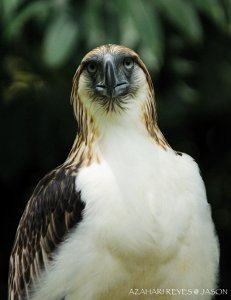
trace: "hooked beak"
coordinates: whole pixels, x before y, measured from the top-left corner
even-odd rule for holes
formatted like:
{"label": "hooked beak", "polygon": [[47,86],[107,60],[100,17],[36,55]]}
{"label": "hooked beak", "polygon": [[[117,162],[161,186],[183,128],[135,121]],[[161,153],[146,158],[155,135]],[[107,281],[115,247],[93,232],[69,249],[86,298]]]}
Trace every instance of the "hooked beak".
{"label": "hooked beak", "polygon": [[105,96],[109,98],[115,98],[119,96],[125,95],[128,91],[129,85],[128,81],[123,77],[123,74],[117,74],[120,72],[118,72],[115,64],[111,58],[108,58],[105,63],[103,69],[104,77],[102,81],[100,83],[96,84],[96,91],[98,95]]}

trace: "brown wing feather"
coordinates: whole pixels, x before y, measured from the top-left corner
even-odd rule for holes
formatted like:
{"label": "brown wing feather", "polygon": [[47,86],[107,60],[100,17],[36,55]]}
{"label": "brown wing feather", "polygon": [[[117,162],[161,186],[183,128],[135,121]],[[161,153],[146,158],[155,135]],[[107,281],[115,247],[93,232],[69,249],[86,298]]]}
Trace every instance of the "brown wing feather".
{"label": "brown wing feather", "polygon": [[17,230],[14,244],[11,255],[9,269],[9,291],[8,300],[14,300],[18,299],[23,300],[29,299],[29,289],[52,258],[52,255],[58,246],[65,238],[70,229],[82,219],[82,211],[84,208],[84,204],[81,200],[80,193],[76,193],[75,184],[76,168],[60,167],[47,175],[40,181],[28,203],[21,219]]}

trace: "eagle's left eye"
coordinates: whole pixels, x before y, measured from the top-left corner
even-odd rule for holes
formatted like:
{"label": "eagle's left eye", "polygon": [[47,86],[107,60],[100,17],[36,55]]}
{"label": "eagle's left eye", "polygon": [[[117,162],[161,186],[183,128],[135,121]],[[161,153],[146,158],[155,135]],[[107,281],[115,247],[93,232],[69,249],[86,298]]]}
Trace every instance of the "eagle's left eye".
{"label": "eagle's left eye", "polygon": [[91,74],[96,72],[97,70],[97,64],[94,62],[89,62],[87,65],[87,69],[90,74],[91,72]]}
{"label": "eagle's left eye", "polygon": [[128,57],[124,59],[123,63],[124,67],[128,70],[131,70],[133,68],[134,64],[134,59],[130,57]]}

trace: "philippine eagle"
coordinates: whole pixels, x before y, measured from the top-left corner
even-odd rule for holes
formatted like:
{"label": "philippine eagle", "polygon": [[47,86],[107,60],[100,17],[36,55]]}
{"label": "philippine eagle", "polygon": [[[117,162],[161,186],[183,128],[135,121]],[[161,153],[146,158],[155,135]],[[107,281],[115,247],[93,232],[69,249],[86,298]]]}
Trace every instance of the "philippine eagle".
{"label": "philippine eagle", "polygon": [[[109,44],[94,49],[84,57],[74,76],[71,97],[78,128],[77,135],[70,153],[65,162],[47,175],[38,183],[26,207],[18,227],[10,259],[9,278],[9,300],[114,300],[135,299],[177,299],[170,292],[158,296],[158,290],[163,292],[172,289],[184,289],[185,291],[216,288],[219,254],[218,243],[204,186],[198,167],[194,160],[186,154],[175,152],[166,141],[157,124],[153,84],[147,69],[138,55],[127,47]],[[210,299],[210,295],[197,294],[189,299]],[[188,294],[179,292],[178,299],[188,299]]]}

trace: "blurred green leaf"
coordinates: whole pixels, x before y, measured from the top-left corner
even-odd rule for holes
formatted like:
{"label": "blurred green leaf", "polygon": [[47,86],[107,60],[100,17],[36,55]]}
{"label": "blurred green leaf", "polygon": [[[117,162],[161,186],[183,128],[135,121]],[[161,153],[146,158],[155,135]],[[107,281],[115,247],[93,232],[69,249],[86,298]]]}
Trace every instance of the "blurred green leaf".
{"label": "blurred green leaf", "polygon": [[225,13],[227,17],[228,28],[228,32],[231,36],[231,0],[223,0],[224,2],[224,7]]}
{"label": "blurred green leaf", "polygon": [[178,82],[176,85],[176,92],[180,100],[185,103],[192,104],[193,104],[198,101],[199,96],[198,95],[197,91],[189,86],[186,82],[182,81],[178,81]]}
{"label": "blurred green leaf", "polygon": [[23,25],[30,19],[32,18],[36,18],[37,20],[46,19],[49,13],[49,9],[52,7],[52,3],[49,1],[35,1],[37,2],[33,2],[28,5],[23,9],[15,16],[4,26],[6,26],[4,32],[5,37],[8,39],[14,38],[21,30]]}
{"label": "blurred green leaf", "polygon": [[199,10],[203,12],[210,18],[215,21],[215,22],[219,27],[224,28],[225,28],[226,20],[225,14],[222,6],[218,0],[202,0],[204,1],[198,0],[194,0],[194,4]]}
{"label": "blurred green leaf", "polygon": [[135,28],[134,19],[129,15],[124,14],[124,15],[121,16],[121,21],[119,25],[120,29],[120,38],[121,44],[125,45],[132,48],[135,47],[139,40],[139,34]]}
{"label": "blurred green leaf", "polygon": [[161,10],[164,15],[168,18],[170,22],[180,30],[190,41],[195,42],[201,41],[202,37],[202,27],[197,13],[195,8],[192,6],[193,2],[190,2],[182,0],[158,0],[156,3]]}
{"label": "blurred green leaf", "polygon": [[74,48],[74,44],[75,44],[78,32],[78,28],[76,23],[64,13],[60,16],[56,17],[47,29],[44,37],[43,48],[43,58],[46,64],[51,65],[49,66],[55,67],[60,65],[64,63],[69,57]]}
{"label": "blurred green leaf", "polygon": [[171,66],[171,67],[175,73],[181,75],[185,76],[190,75],[192,74],[194,70],[194,66],[193,62],[190,61],[180,57],[175,57],[173,61],[172,59]]}
{"label": "blurred green leaf", "polygon": [[101,14],[100,14],[102,7],[102,1],[98,0],[88,0],[87,3],[87,8],[84,15],[83,21],[83,25],[84,39],[87,35],[88,38],[86,40],[88,48],[93,48],[100,45],[105,43],[105,32],[103,28]]}
{"label": "blurred green leaf", "polygon": [[133,20],[133,23],[137,30],[138,35],[143,46],[140,49],[145,61],[151,70],[158,69],[162,61],[163,49],[163,36],[159,18],[154,9],[152,9],[150,2],[146,2],[144,6],[144,1],[138,0],[136,1],[136,5],[134,5],[134,2],[130,0],[126,0],[129,5],[129,11]]}
{"label": "blurred green leaf", "polygon": [[22,1],[23,0],[2,0],[2,4],[1,2],[3,12],[2,14],[4,22],[5,24],[5,22],[10,21],[10,19],[17,8]]}

